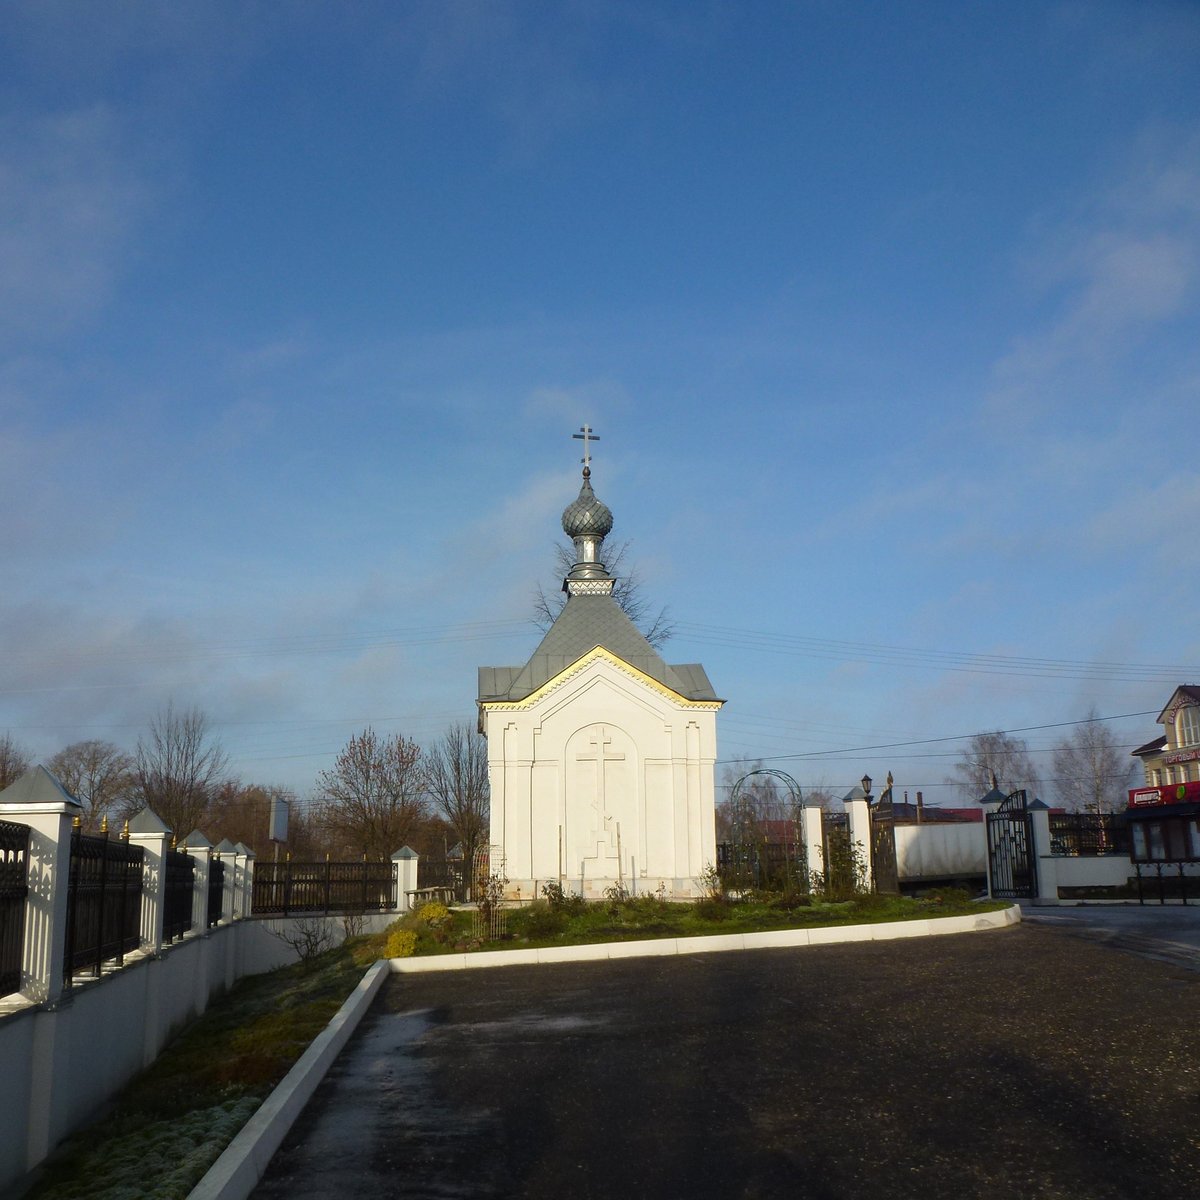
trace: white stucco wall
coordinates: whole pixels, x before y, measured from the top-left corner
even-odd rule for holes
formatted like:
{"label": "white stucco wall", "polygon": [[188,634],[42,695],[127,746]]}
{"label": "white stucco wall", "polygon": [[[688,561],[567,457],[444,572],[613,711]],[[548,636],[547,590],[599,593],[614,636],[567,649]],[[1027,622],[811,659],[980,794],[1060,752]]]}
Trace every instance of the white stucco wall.
{"label": "white stucco wall", "polygon": [[531,702],[484,708],[491,788],[491,843],[503,849],[509,894],[534,899],[545,881],[560,880],[569,888],[594,897],[619,879],[639,890],[654,890],[661,882],[672,895],[692,895],[705,864],[715,861],[716,704],[699,705],[679,698],[608,658],[595,656],[584,667],[569,669]]}

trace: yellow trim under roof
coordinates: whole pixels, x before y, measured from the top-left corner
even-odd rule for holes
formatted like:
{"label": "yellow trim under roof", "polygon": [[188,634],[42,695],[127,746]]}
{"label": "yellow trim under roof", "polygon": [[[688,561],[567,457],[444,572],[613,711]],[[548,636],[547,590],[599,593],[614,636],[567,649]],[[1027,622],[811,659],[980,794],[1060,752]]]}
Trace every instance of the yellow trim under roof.
{"label": "yellow trim under roof", "polygon": [[582,656],[536,690],[520,700],[488,701],[479,701],[481,710],[515,711],[532,707],[548,694],[566,683],[569,678],[581,672],[597,660],[606,661],[643,684],[683,707],[698,710],[718,711],[725,701],[717,700],[694,700],[687,698],[623,660],[602,646],[595,646]]}

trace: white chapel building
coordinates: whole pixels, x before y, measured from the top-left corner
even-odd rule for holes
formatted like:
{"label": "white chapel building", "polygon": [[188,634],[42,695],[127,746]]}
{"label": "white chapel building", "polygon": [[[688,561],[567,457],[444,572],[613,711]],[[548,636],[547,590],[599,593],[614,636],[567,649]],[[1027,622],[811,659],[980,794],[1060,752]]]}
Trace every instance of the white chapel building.
{"label": "white chapel building", "polygon": [[525,665],[480,667],[478,697],[481,730],[487,737],[491,799],[492,870],[503,869],[510,898],[536,899],[549,880],[594,899],[618,883],[636,895],[662,888],[671,896],[693,896],[699,893],[699,875],[716,859],[714,765],[716,754],[716,713],[722,706],[700,664],[668,665],[620,608],[612,592],[619,584],[603,565],[603,541],[613,527],[612,512],[593,494],[587,444],[591,431],[585,426],[583,482],[578,497],[563,511],[562,529],[574,541],[576,561],[562,584],[568,601]]}

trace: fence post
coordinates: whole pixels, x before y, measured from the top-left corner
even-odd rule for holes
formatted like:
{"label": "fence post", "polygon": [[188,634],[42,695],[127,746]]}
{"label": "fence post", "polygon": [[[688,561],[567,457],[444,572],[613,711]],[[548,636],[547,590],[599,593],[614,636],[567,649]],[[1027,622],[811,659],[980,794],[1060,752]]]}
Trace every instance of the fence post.
{"label": "fence post", "polygon": [[239,887],[235,915],[242,918],[249,917],[252,910],[252,863],[253,853],[245,844],[238,842],[234,845],[238,858],[238,872]]}
{"label": "fence post", "polygon": [[248,847],[244,847],[246,857],[245,866],[244,914],[249,917],[253,915],[254,905],[254,888],[256,857],[255,851]]}
{"label": "fence post", "polygon": [[208,932],[208,897],[210,873],[210,866],[213,850],[211,842],[198,830],[194,830],[184,839],[179,848],[185,850],[194,859],[192,926],[192,930],[203,935]]}
{"label": "fence post", "polygon": [[164,925],[166,890],[166,857],[172,832],[150,808],[145,807],[129,820],[129,842],[143,846],[144,864],[140,934],[143,948],[156,956],[161,954],[164,941]]}
{"label": "fence post", "polygon": [[1033,841],[1031,853],[1037,865],[1036,870],[1038,890],[1037,903],[1042,904],[1058,902],[1058,885],[1056,864],[1053,856],[1049,822],[1049,808],[1043,801],[1036,799],[1027,807],[1031,817]]}
{"label": "fence post", "polygon": [[849,836],[853,861],[857,864],[861,863],[865,870],[865,879],[855,880],[856,886],[860,881],[868,891],[872,891],[874,879],[871,852],[872,845],[870,808],[861,787],[856,787],[842,799],[848,816]]}
{"label": "fence post", "polygon": [[400,911],[408,911],[411,906],[408,893],[417,888],[419,855],[407,845],[392,855],[394,875],[395,899],[395,908]]}
{"label": "fence post", "polygon": [[231,921],[235,914],[238,878],[237,850],[234,844],[225,838],[216,846],[216,852],[220,854],[225,865],[225,872],[223,880],[222,909],[222,920]]}
{"label": "fence post", "polygon": [[60,1000],[64,987],[64,963],[66,946],[72,824],[82,807],[41,764],[27,772],[0,793],[0,816],[30,826],[23,953],[20,990],[27,998],[51,1005]]}
{"label": "fence post", "polygon": [[807,862],[808,875],[811,887],[814,876],[825,869],[823,849],[823,810],[819,802],[813,803],[806,802],[802,808],[803,837]]}
{"label": "fence post", "polygon": [[988,826],[988,817],[996,814],[1000,806],[1006,798],[1005,794],[996,786],[993,779],[993,786],[989,792],[980,798],[978,802],[983,814],[982,823],[984,842],[984,855],[986,867],[988,897],[993,898],[993,884],[991,842]]}

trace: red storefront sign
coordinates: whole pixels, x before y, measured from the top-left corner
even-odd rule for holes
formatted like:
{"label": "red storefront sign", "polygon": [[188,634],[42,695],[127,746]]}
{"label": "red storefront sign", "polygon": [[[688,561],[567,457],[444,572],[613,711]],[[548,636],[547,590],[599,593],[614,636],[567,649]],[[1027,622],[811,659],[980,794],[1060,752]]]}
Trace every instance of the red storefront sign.
{"label": "red storefront sign", "polygon": [[1200,802],[1200,780],[1186,783],[1166,784],[1155,787],[1146,787],[1129,790],[1129,806],[1139,808],[1149,806],[1156,806],[1187,802]]}

